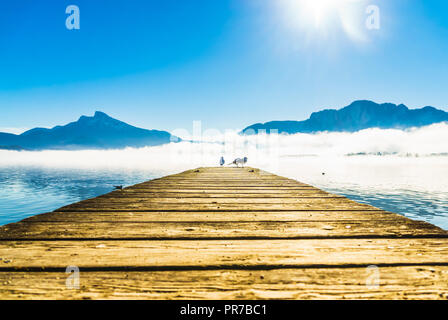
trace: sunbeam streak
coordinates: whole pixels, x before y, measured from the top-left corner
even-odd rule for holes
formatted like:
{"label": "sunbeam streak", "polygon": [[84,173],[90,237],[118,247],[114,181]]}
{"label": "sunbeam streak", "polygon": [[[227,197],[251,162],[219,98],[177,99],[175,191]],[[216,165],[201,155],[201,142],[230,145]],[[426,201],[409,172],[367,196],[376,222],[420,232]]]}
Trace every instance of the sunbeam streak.
{"label": "sunbeam streak", "polygon": [[282,21],[288,28],[294,32],[304,33],[310,38],[318,39],[332,35],[341,31],[352,40],[361,41],[365,41],[363,19],[364,21],[365,8],[361,5],[366,2],[363,0],[279,0],[276,5]]}

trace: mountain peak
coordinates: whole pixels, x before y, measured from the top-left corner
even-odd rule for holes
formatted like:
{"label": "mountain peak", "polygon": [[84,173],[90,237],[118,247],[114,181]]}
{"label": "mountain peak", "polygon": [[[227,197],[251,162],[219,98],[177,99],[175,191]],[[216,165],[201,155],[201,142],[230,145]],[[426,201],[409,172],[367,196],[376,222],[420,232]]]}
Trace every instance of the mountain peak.
{"label": "mountain peak", "polygon": [[376,105],[376,103],[370,100],[356,100],[352,102],[349,106],[358,105]]}
{"label": "mountain peak", "polygon": [[85,121],[103,119],[111,119],[111,117],[105,113],[101,111],[95,111],[94,115],[92,116],[81,115],[78,121]]}
{"label": "mountain peak", "polygon": [[110,118],[107,114],[101,111],[95,111],[94,116],[94,118]]}

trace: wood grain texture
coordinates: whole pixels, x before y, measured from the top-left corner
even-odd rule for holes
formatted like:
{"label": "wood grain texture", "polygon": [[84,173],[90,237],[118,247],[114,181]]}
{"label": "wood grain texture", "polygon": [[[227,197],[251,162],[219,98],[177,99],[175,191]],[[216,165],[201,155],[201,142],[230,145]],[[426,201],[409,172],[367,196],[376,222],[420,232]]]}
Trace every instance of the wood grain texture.
{"label": "wood grain texture", "polygon": [[257,221],[221,221],[207,222],[203,221],[141,222],[122,222],[118,221],[102,222],[82,222],[78,221],[70,222],[56,222],[22,223],[9,226],[8,232],[0,233],[0,239],[195,239],[204,238],[230,239],[259,238],[265,239],[280,238],[284,239],[293,238],[326,238],[331,237],[335,238],[348,237],[352,238],[361,237],[430,237],[447,236],[443,229],[436,229],[428,223],[402,219],[397,220],[369,220],[360,222],[352,221]]}
{"label": "wood grain texture", "polygon": [[302,266],[340,266],[382,264],[390,265],[415,264],[448,264],[448,240],[430,238],[428,239],[358,239],[264,240],[172,240],[157,241],[114,240],[98,241],[89,240],[79,241],[1,241],[0,246],[0,257],[10,262],[0,264],[0,269],[61,268],[72,265],[84,268],[164,268],[252,268]]}
{"label": "wood grain texture", "polygon": [[[373,211],[249,211],[237,211],[233,212],[217,211],[192,212],[186,211],[162,211],[116,212],[112,211],[106,212],[99,211],[91,212],[87,211],[79,212],[62,212],[56,211],[32,216],[23,220],[23,222],[65,222],[72,223],[95,222],[193,222],[216,222],[227,221],[231,222],[248,221],[254,222],[259,221],[332,221],[345,222],[379,220],[384,221],[409,222],[410,220],[400,215],[393,213],[379,210]],[[17,226],[14,223],[8,226],[0,227],[0,233],[6,229]]]}
{"label": "wood grain texture", "polygon": [[63,272],[0,272],[0,296],[10,299],[174,299],[213,299],[218,300],[241,299],[447,299],[448,266],[412,266],[408,267],[378,267],[379,277],[378,286],[371,285],[367,279],[372,273],[371,269],[363,268],[306,268],[263,270],[209,270],[130,272],[131,271],[86,272],[81,269],[79,289],[69,289],[66,285],[67,274]]}
{"label": "wood grain texture", "polygon": [[[363,299],[446,299],[448,295],[448,232],[425,222],[416,221],[335,195],[306,184],[253,168],[195,168],[194,169],[149,181],[63,207],[53,212],[37,215],[19,222],[0,227],[0,299],[113,299],[117,298],[146,299]],[[65,288],[66,275],[64,271],[68,265],[81,268],[81,287],[77,291]],[[370,265],[379,267],[381,280],[378,287],[366,287]]]}
{"label": "wood grain texture", "polygon": [[367,205],[343,199],[300,199],[295,203],[287,203],[281,202],[273,203],[266,200],[262,202],[240,203],[236,201],[232,203],[214,200],[205,201],[187,202],[174,200],[170,202],[168,201],[160,201],[163,199],[154,199],[154,202],[150,201],[145,201],[125,203],[104,203],[92,201],[65,206],[57,210],[62,212],[77,211],[171,211],[265,211],[290,211],[331,210],[354,210],[358,211],[363,210],[370,210],[377,211],[377,208]]}

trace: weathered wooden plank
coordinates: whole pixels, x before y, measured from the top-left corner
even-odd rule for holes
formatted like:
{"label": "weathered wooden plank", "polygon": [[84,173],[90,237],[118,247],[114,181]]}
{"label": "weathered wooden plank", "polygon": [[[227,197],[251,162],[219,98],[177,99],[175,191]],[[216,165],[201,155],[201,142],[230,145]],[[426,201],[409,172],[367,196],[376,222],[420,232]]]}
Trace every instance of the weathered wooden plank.
{"label": "weathered wooden plank", "polygon": [[[146,203],[112,204],[107,204],[101,205],[93,203],[86,205],[80,205],[76,204],[63,207],[56,210],[61,212],[80,211],[132,211],[210,211],[276,211],[300,211],[302,210],[307,211],[314,210],[318,211],[327,210],[354,210],[352,211],[368,210],[377,211],[378,208],[363,204],[357,203],[353,204],[345,202],[341,202],[318,199],[312,202],[296,203],[254,203],[250,204],[228,203],[166,203],[160,202]],[[334,201],[339,199],[330,199]]]}
{"label": "weathered wooden plank", "polygon": [[342,197],[322,191],[313,191],[308,192],[262,193],[257,193],[255,194],[247,192],[243,193],[239,192],[227,193],[221,193],[215,192],[211,193],[201,192],[171,192],[173,191],[161,192],[156,191],[140,192],[129,191],[121,192],[113,192],[98,197],[97,199],[133,199],[140,200],[138,199],[169,198],[227,198],[239,199],[242,198],[276,198],[280,199],[289,198],[314,198],[316,197],[329,198]]}
{"label": "weathered wooden plank", "polygon": [[198,204],[236,204],[241,205],[264,204],[311,204],[324,202],[331,203],[341,203],[351,205],[353,202],[344,197],[338,196],[323,197],[321,196],[299,198],[292,197],[284,198],[258,198],[260,197],[242,198],[227,197],[219,198],[208,198],[200,197],[196,198],[192,197],[185,198],[181,197],[170,197],[154,198],[150,197],[138,198],[129,197],[115,198],[101,197],[82,201],[69,206],[71,207],[95,205],[96,206],[126,206],[131,204],[146,205],[150,205],[154,203],[161,204],[185,204],[189,205]]}
{"label": "weathered wooden plank", "polygon": [[189,197],[185,198],[180,196],[176,197],[163,197],[159,198],[149,197],[118,197],[114,198],[106,197],[101,197],[85,200],[76,204],[86,205],[91,203],[95,203],[100,205],[107,204],[117,204],[117,205],[133,203],[145,204],[154,203],[201,204],[215,203],[222,204],[260,204],[258,203],[267,204],[299,204],[319,202],[330,202],[352,204],[353,202],[345,197],[332,195],[333,196],[328,196],[314,195],[316,196],[302,197],[288,197],[284,198],[280,197],[271,198],[269,197],[247,197],[243,198],[227,197],[216,197],[212,198],[196,197]]}
{"label": "weathered wooden plank", "polygon": [[58,211],[41,214],[24,219],[24,222],[89,222],[186,222],[190,221],[195,222],[232,221],[236,222],[241,221],[312,221],[331,221],[348,222],[355,221],[359,222],[366,221],[401,221],[405,222],[409,219],[394,213],[378,210],[376,211],[372,210],[370,211],[271,211],[263,211],[255,212],[239,211],[231,212],[211,211],[199,212],[177,211],[125,212],[105,212],[99,211],[91,212],[87,211],[81,212],[58,212]]}
{"label": "weathered wooden plank", "polygon": [[244,185],[279,185],[302,186],[309,186],[311,185],[294,180],[280,177],[276,177],[262,178],[258,177],[244,178],[240,177],[237,179],[231,179],[221,176],[205,178],[185,178],[187,177],[171,178],[155,179],[138,184],[133,187],[149,186],[161,184],[193,184],[216,185],[237,185],[235,184]]}
{"label": "weathered wooden plank", "polygon": [[[232,172],[231,171],[227,172],[223,171],[214,173],[207,173],[201,172],[199,173],[195,172],[191,173],[185,172],[170,176],[167,176],[151,180],[151,181],[170,180],[183,180],[181,179],[190,180],[205,180],[209,179],[218,178],[225,180],[252,180],[256,179],[261,180],[279,180],[296,181],[296,180],[281,176],[275,175],[270,173],[262,174],[250,172],[246,172],[239,170]],[[146,184],[150,181],[145,181]]]}
{"label": "weathered wooden plank", "polygon": [[103,195],[100,197],[115,196],[123,196],[146,195],[151,196],[155,194],[178,194],[181,196],[195,195],[210,196],[221,196],[225,197],[230,196],[245,196],[264,197],[264,195],[281,197],[284,196],[295,196],[315,194],[333,194],[317,189],[298,189],[288,190],[272,188],[267,190],[259,189],[237,189],[239,190],[225,188],[219,189],[200,189],[196,188],[190,189],[189,188],[183,189],[177,189],[157,188],[141,190],[135,190],[127,188],[120,191],[113,191]]}
{"label": "weathered wooden plank", "polygon": [[226,192],[226,190],[236,193],[239,191],[243,191],[254,190],[254,192],[275,192],[279,189],[279,192],[295,191],[308,190],[319,190],[312,187],[297,186],[299,187],[270,186],[233,186],[230,188],[226,186],[215,186],[207,187],[209,186],[192,185],[188,185],[180,186],[176,184],[170,185],[162,185],[162,184],[158,186],[145,186],[139,187],[134,188],[134,186],[123,189],[123,191],[129,192],[130,191],[142,192],[153,191],[169,191],[176,192],[176,190],[189,191],[195,192],[202,191],[206,192],[211,191],[219,191]]}
{"label": "weathered wooden plank", "polygon": [[[66,286],[67,275],[63,272],[0,272],[0,299],[214,299],[218,300],[237,299],[420,299],[448,299],[448,266],[407,266],[405,267],[381,267],[375,270],[363,268],[321,268],[258,270],[207,270],[132,272],[84,272],[81,268],[80,275],[79,289],[71,289]],[[372,279],[373,272],[378,272],[378,286]]]}
{"label": "weathered wooden plank", "polygon": [[334,197],[332,198],[244,198],[239,199],[229,198],[144,198],[139,200],[131,199],[117,199],[97,198],[86,200],[60,208],[56,211],[94,211],[101,210],[105,211],[116,210],[124,210],[128,211],[137,210],[183,210],[187,211],[210,210],[218,210],[222,211],[229,210],[242,210],[246,211],[251,210],[310,210],[378,210],[377,208],[350,200],[344,197]]}
{"label": "weathered wooden plank", "polygon": [[[154,200],[155,198],[178,199],[189,199],[193,198],[210,199],[236,199],[253,199],[257,202],[263,199],[280,199],[286,201],[297,202],[295,199],[320,198],[343,198],[345,197],[326,193],[304,194],[286,194],[282,195],[278,194],[263,194],[259,195],[243,194],[204,194],[174,193],[170,192],[166,193],[149,193],[139,193],[133,194],[129,193],[120,195],[115,194],[113,195],[98,196],[97,200],[103,200],[121,202],[128,199],[137,201]],[[274,203],[281,200],[273,200]]]}
{"label": "weathered wooden plank", "polygon": [[428,223],[406,219],[404,220],[377,220],[357,222],[353,221],[308,221],[294,222],[276,221],[202,222],[191,221],[185,222],[119,222],[115,221],[107,222],[54,222],[16,223],[0,230],[0,239],[129,239],[201,239],[262,238],[266,239],[277,238],[303,238],[372,237],[433,237],[444,236],[448,238],[447,232]]}
{"label": "weathered wooden plank", "polygon": [[165,177],[146,181],[140,184],[148,184],[164,182],[164,181],[171,182],[209,182],[216,183],[217,181],[225,183],[229,182],[232,183],[236,182],[240,183],[249,182],[256,182],[254,181],[263,182],[263,181],[270,182],[288,182],[296,184],[305,184],[296,180],[290,179],[284,177],[272,176],[261,177],[257,176],[240,176],[238,175],[234,177],[232,176],[219,175],[207,177],[202,176],[184,176],[180,175],[176,177]]}
{"label": "weathered wooden plank", "polygon": [[[285,184],[290,185],[296,187],[313,187],[306,184],[287,180],[271,179],[243,179],[245,180],[239,179],[225,180],[218,178],[211,178],[209,179],[178,179],[156,180],[158,181],[153,180],[137,185],[135,184],[135,188],[151,186],[165,184],[171,185],[176,184],[209,185],[243,185],[247,184],[254,185],[256,184],[261,185],[278,185]],[[134,187],[133,185],[130,188]]]}
{"label": "weathered wooden plank", "polygon": [[265,268],[342,266],[387,265],[448,264],[448,239],[331,239],[281,240],[200,240],[129,241],[115,240],[87,241],[0,241],[0,256],[5,263],[0,264],[0,269],[25,269],[33,268],[42,269],[55,268],[60,269],[72,264],[81,268],[150,268],[165,269],[188,268],[192,269],[205,268]]}
{"label": "weathered wooden plank", "polygon": [[241,182],[223,183],[217,179],[209,183],[201,182],[194,183],[192,182],[181,182],[183,181],[176,182],[162,181],[152,182],[144,185],[140,185],[132,187],[134,189],[149,187],[158,186],[179,186],[216,187],[269,187],[303,187],[307,185],[298,183],[282,181],[276,181],[270,182],[253,180],[255,181],[249,181],[242,183]]}

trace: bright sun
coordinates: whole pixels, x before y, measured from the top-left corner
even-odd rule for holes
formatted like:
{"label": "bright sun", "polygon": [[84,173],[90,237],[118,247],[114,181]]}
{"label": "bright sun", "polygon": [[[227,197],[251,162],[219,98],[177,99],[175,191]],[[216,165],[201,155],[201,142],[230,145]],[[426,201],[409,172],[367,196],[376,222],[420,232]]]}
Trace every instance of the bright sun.
{"label": "bright sun", "polygon": [[356,29],[357,20],[356,16],[353,12],[353,4],[362,2],[362,0],[277,0],[277,5],[281,12],[283,21],[294,30],[312,32],[313,34],[322,33],[328,34],[338,29],[342,29],[348,35],[355,38],[361,36]]}
{"label": "bright sun", "polygon": [[311,0],[303,1],[297,1],[302,8],[301,9],[305,11],[309,16],[313,18],[315,26],[320,26],[324,21],[327,15],[333,11],[338,9],[338,4],[336,3],[342,0]]}

